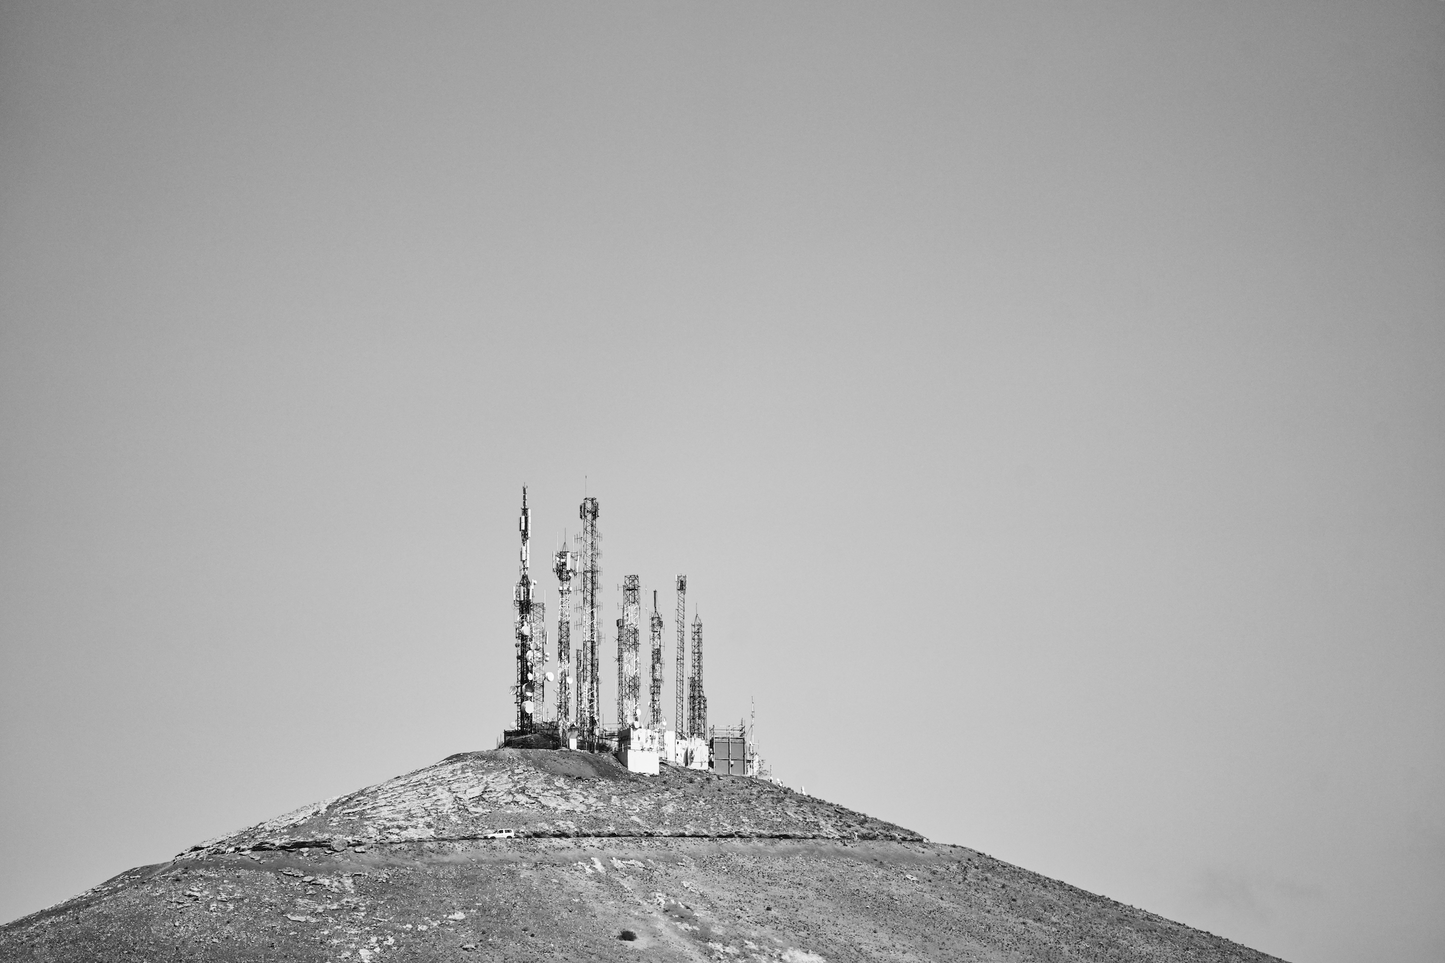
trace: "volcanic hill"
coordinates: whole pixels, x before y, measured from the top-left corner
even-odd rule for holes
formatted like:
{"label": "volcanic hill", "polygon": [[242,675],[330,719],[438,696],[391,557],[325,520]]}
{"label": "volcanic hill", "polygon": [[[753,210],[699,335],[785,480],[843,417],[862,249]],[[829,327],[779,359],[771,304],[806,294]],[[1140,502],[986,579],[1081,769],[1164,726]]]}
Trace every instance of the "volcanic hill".
{"label": "volcanic hill", "polygon": [[0,961],[135,960],[301,961],[526,960],[726,960],[807,963],[873,960],[1002,961],[1039,960],[1261,961],[1275,958],[956,846],[930,843],[914,832],[764,781],[665,767],[657,778],[630,774],[611,757],[565,751],[506,749],[454,755],[434,765],[194,847],[167,862],[130,870],[62,904],[0,927]]}

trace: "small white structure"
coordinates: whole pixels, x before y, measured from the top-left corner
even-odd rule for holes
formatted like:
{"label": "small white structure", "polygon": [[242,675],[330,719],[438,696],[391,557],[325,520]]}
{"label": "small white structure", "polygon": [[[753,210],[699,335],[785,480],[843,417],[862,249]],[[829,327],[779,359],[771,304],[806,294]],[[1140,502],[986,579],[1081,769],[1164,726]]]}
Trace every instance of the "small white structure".
{"label": "small white structure", "polygon": [[654,776],[658,775],[660,770],[661,742],[656,731],[649,728],[633,725],[622,730],[619,734],[619,748],[617,754],[619,761],[631,772]]}
{"label": "small white structure", "polygon": [[662,735],[661,756],[669,765],[706,771],[711,765],[711,751],[706,740],[700,737],[682,738],[674,730],[667,730]]}
{"label": "small white structure", "polygon": [[685,764],[687,768],[706,771],[711,767],[711,750],[706,740],[700,736],[696,736],[689,739],[683,744],[685,748]]}

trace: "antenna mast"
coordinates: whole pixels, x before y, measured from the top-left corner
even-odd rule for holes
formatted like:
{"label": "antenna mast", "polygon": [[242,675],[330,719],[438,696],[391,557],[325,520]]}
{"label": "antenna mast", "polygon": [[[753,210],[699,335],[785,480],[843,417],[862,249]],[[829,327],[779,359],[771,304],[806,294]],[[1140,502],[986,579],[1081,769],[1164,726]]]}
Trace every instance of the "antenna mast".
{"label": "antenna mast", "polygon": [[684,738],[689,736],[689,720],[686,714],[686,697],[687,691],[685,679],[686,657],[686,636],[685,599],[687,583],[687,576],[679,574],[676,578],[676,662],[674,727],[678,736]]}
{"label": "antenna mast", "polygon": [[[545,601],[535,598],[530,611],[531,629],[531,643],[529,647],[531,656],[533,717],[534,725],[545,721],[546,686],[545,666],[548,637]],[[534,590],[538,583],[533,582]]]}
{"label": "antenna mast", "polygon": [[586,734],[589,745],[595,743],[599,722],[600,699],[598,649],[598,615],[597,608],[600,571],[600,538],[597,525],[599,507],[597,498],[585,497],[578,510],[583,524],[581,536],[581,566],[584,639],[579,668],[585,672],[585,680],[579,677],[579,702],[578,725]]}
{"label": "antenna mast", "polygon": [[534,731],[534,711],[539,708],[532,698],[533,682],[537,667],[537,653],[532,643],[535,618],[532,595],[534,584],[529,575],[529,553],[530,513],[527,503],[527,488],[522,488],[522,502],[519,530],[521,539],[519,580],[514,590],[514,621],[516,660],[516,682],[513,688],[516,704],[516,728],[524,732]]}
{"label": "antenna mast", "polygon": [[571,705],[570,676],[572,672],[570,635],[572,614],[571,606],[572,579],[576,569],[576,555],[565,548],[565,535],[563,547],[555,552],[553,570],[559,582],[559,611],[557,645],[558,673],[557,710],[557,721],[561,738],[566,739],[566,729],[570,726],[572,717]]}
{"label": "antenna mast", "polygon": [[698,614],[696,615],[692,627],[692,674],[689,684],[689,735],[706,738],[707,733],[707,704],[703,684],[703,625]]}
{"label": "antenna mast", "polygon": [[640,706],[640,580],[638,575],[626,575],[623,584],[623,617],[619,623],[619,653],[621,666],[618,727],[623,728],[638,721]]}
{"label": "antenna mast", "polygon": [[650,690],[648,727],[656,731],[662,728],[662,691],[664,670],[662,638],[664,622],[658,610],[658,592],[654,589],[654,609],[650,617]]}

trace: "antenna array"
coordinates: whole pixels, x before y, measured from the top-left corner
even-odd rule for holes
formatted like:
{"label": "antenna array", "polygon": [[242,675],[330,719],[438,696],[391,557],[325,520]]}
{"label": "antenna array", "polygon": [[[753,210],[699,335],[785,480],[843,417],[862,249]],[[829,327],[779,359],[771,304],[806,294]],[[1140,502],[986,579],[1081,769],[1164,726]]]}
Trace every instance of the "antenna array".
{"label": "antenna array", "polygon": [[685,600],[687,585],[687,575],[678,574],[676,578],[676,658],[674,727],[677,734],[683,737],[689,736],[688,719],[686,712],[686,685],[685,681],[686,659],[686,639]]}
{"label": "antenna array", "polygon": [[619,620],[619,710],[617,723],[620,728],[638,721],[640,705],[640,580],[638,575],[626,575],[623,585],[623,618]]}
{"label": "antenna array", "polygon": [[565,546],[555,552],[553,570],[559,582],[559,609],[557,643],[558,679],[556,714],[559,730],[564,732],[571,725],[572,717],[571,692],[572,659],[571,652],[571,607],[572,579],[576,569],[576,554],[568,551]]}
{"label": "antenna array", "polygon": [[663,652],[662,638],[664,622],[658,610],[658,593],[654,589],[654,608],[650,618],[650,680],[648,726],[655,730],[662,730]]}
{"label": "antenna array", "polygon": [[514,589],[514,623],[516,666],[516,681],[513,687],[516,709],[516,728],[523,731],[531,731],[534,726],[534,711],[539,708],[533,698],[534,678],[539,670],[537,651],[533,645],[533,635],[535,624],[532,595],[534,586],[529,574],[530,511],[527,505],[527,488],[522,488],[522,503],[519,527],[521,542],[519,579]]}
{"label": "antenna array", "polygon": [[579,514],[583,524],[581,535],[581,559],[584,647],[581,660],[586,674],[585,681],[579,679],[579,699],[578,724],[590,741],[596,738],[599,726],[600,698],[598,648],[598,598],[600,571],[600,537],[597,524],[599,507],[597,498],[587,497],[580,503]]}
{"label": "antenna array", "polygon": [[688,688],[689,704],[688,735],[695,737],[707,737],[707,704],[703,684],[703,624],[696,614],[692,627],[692,673]]}

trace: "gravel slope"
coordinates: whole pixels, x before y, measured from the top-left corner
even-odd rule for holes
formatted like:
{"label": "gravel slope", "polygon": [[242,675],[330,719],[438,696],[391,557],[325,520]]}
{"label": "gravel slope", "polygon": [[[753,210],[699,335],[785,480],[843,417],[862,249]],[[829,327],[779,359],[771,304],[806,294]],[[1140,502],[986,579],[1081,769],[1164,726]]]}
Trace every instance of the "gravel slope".
{"label": "gravel slope", "polygon": [[[1262,961],[1274,958],[1023,870],[962,847],[931,844],[907,830],[756,780],[668,770],[658,779],[632,776],[607,758],[535,749],[457,755],[423,770],[204,844],[168,862],[130,871],[70,901],[0,928],[0,960],[347,960],[751,960],[805,963],[874,960],[1101,960]],[[515,829],[516,839],[477,838],[497,829]]]}

